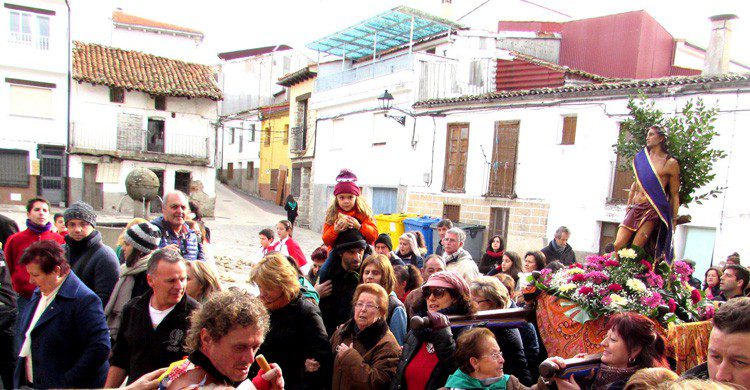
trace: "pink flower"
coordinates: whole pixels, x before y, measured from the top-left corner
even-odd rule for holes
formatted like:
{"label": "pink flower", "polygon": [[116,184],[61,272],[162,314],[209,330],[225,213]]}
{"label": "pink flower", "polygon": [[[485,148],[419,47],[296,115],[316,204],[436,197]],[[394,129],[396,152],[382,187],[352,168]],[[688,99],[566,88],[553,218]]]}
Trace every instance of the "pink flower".
{"label": "pink flower", "polygon": [[646,282],[650,287],[654,287],[663,288],[664,283],[663,278],[652,271],[649,271],[646,275],[645,273]]}
{"label": "pink flower", "polygon": [[599,271],[594,271],[584,274],[585,278],[591,281],[596,284],[600,284],[604,281],[609,280],[609,276]]}
{"label": "pink flower", "polygon": [[604,296],[601,301],[604,306],[607,306],[611,304],[612,300],[609,296]]}
{"label": "pink flower", "polygon": [[579,289],[579,293],[583,295],[588,295],[592,293],[594,291],[592,287],[587,286],[583,286]]}
{"label": "pink flower", "polygon": [[653,292],[653,294],[649,296],[645,296],[641,298],[641,303],[646,306],[651,308],[655,308],[662,304],[663,302],[661,294],[657,292]]}
{"label": "pink flower", "polygon": [[576,274],[572,276],[571,281],[572,282],[581,282],[585,280],[585,278],[584,274]]}
{"label": "pink flower", "polygon": [[696,289],[693,289],[691,292],[691,302],[692,300],[693,304],[696,304],[702,300],[702,296],[700,291]]}
{"label": "pink flower", "polygon": [[713,318],[715,314],[715,308],[712,304],[708,304],[710,305],[707,305],[702,308],[703,314],[702,319],[707,320]]}
{"label": "pink flower", "polygon": [[671,297],[668,301],[669,311],[673,313],[676,311],[676,303],[674,299],[672,298]]}
{"label": "pink flower", "polygon": [[652,264],[649,262],[645,260],[641,260],[640,263],[642,265],[648,270],[651,271],[652,269]]}
{"label": "pink flower", "polygon": [[582,269],[584,268],[582,264],[575,262],[577,263],[573,263],[570,267],[571,268],[577,268]]}
{"label": "pink flower", "polygon": [[620,264],[617,260],[613,259],[610,259],[605,261],[605,266],[610,267],[616,267],[620,265]]}
{"label": "pink flower", "polygon": [[621,285],[616,283],[613,283],[608,286],[608,289],[613,292],[618,292],[622,290],[623,289]]}

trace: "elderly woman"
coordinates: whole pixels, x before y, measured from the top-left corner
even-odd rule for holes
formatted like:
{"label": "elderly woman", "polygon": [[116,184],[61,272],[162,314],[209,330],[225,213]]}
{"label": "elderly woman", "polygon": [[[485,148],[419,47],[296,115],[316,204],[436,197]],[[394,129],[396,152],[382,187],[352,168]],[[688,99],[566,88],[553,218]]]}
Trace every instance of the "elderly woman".
{"label": "elderly woman", "polygon": [[100,388],[104,385],[109,366],[110,338],[100,299],[71,271],[62,247],[54,241],[38,241],[27,248],[20,260],[20,264],[25,266],[30,276],[30,282],[38,287],[21,316],[21,331],[24,337],[15,371],[13,388],[25,387],[36,388]]}
{"label": "elderly woman", "polygon": [[392,333],[400,345],[402,346],[406,335],[407,321],[406,311],[403,303],[397,297],[394,288],[396,281],[392,265],[388,257],[384,255],[371,255],[364,260],[361,266],[360,279],[360,283],[373,283],[378,284],[385,289],[388,294],[388,313],[386,320]]}
{"label": "elderly woman", "polygon": [[422,268],[423,264],[423,259],[415,236],[412,232],[402,234],[399,238],[398,247],[395,253],[406,265],[411,264],[418,268]]}
{"label": "elderly woman", "polygon": [[122,238],[121,251],[124,261],[120,268],[120,276],[105,307],[104,312],[110,332],[110,336],[114,339],[117,334],[122,317],[122,312],[125,304],[135,297],[139,297],[151,289],[148,284],[146,274],[148,262],[151,253],[157,249],[161,240],[161,233],[158,227],[148,222],[142,222],[127,229]]}
{"label": "elderly woman", "polygon": [[502,350],[495,339],[495,335],[489,330],[485,328],[478,328],[465,331],[458,339],[455,354],[455,359],[458,369],[448,378],[445,388],[450,389],[505,389],[510,390],[527,389],[514,375],[504,373],[504,363],[508,361]]}
{"label": "elderly woman", "polygon": [[[601,359],[602,364],[594,377],[577,383],[573,376],[567,379],[553,378],[559,389],[616,389],[623,388],[632,375],[639,369],[653,367],[669,367],[666,359],[665,340],[657,331],[653,322],[648,318],[640,314],[627,312],[613,315],[607,325],[608,331],[601,344],[604,349]],[[565,360],[559,357],[552,357],[546,360],[561,368],[565,368]]]}
{"label": "elderly woman", "polygon": [[395,338],[388,328],[385,319],[387,313],[388,295],[381,285],[371,283],[358,285],[355,291],[353,300],[354,312],[353,318],[338,327],[331,340],[335,355],[333,370],[332,389],[388,389],[396,370],[401,350]]}
{"label": "elderly woman", "polygon": [[422,328],[412,328],[407,335],[397,374],[392,385],[391,389],[437,389],[444,385],[448,377],[456,368],[453,356],[455,349],[455,343],[446,315],[468,315],[476,312],[476,304],[471,300],[469,285],[458,275],[449,271],[433,273],[428,280],[422,287],[422,296],[414,308],[416,316],[425,316],[429,319],[428,325]]}
{"label": "elderly woman", "polygon": [[[287,389],[320,388],[330,365],[330,345],[318,306],[303,297],[297,271],[284,256],[277,252],[269,254],[253,267],[250,280],[257,285],[260,291],[260,300],[270,312],[270,330],[258,352],[266,357],[269,362],[275,362],[282,368]],[[254,365],[252,375],[257,371],[258,367]]]}
{"label": "elderly woman", "polygon": [[[491,330],[494,334],[503,351],[507,363],[505,369],[507,373],[516,377],[525,385],[532,385],[532,378],[528,366],[521,335],[518,328],[504,328],[496,327]],[[489,276],[481,276],[473,281],[470,286],[472,299],[477,304],[478,310],[489,310],[510,308],[510,299],[507,288],[496,278]]]}
{"label": "elderly woman", "polygon": [[205,303],[212,293],[223,290],[218,278],[208,264],[202,261],[186,261],[187,275],[186,293],[192,298],[201,303]]}

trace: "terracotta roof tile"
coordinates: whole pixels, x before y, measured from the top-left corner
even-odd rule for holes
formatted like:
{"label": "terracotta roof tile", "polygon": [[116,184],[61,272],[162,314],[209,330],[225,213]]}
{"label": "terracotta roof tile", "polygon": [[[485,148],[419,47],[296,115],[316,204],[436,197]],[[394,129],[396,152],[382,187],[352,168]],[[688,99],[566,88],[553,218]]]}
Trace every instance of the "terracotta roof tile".
{"label": "terracotta roof tile", "polygon": [[129,90],[135,90],[156,95],[163,95],[179,97],[206,98],[217,100],[222,100],[222,92],[215,82],[213,70],[208,66],[181,61],[139,52],[75,41],[73,52],[73,79],[81,82],[125,88]]}
{"label": "terracotta roof tile", "polygon": [[478,95],[469,95],[452,98],[432,99],[417,102],[412,106],[416,108],[445,107],[466,104],[497,103],[507,100],[523,98],[541,98],[575,96],[583,94],[590,95],[611,93],[628,94],[634,91],[652,88],[666,88],[680,86],[694,86],[698,88],[708,88],[707,84],[718,85],[731,85],[738,82],[750,82],[750,73],[742,73],[740,74],[725,74],[709,76],[698,75],[694,76],[679,76],[649,79],[630,80],[596,84],[571,85],[552,88],[539,88],[524,90],[494,92]]}
{"label": "terracotta roof tile", "polygon": [[175,25],[156,21],[124,13],[121,11],[117,10],[112,13],[112,19],[115,24],[120,24],[167,30],[177,31],[192,34],[197,34],[203,36],[203,33],[197,30]]}

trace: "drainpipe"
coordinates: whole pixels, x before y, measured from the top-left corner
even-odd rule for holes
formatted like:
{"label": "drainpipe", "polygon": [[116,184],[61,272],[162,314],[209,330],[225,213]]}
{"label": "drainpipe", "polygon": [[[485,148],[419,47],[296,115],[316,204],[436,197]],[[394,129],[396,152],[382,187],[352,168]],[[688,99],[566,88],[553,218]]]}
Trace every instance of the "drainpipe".
{"label": "drainpipe", "polygon": [[66,130],[67,136],[66,140],[65,169],[66,173],[63,197],[66,207],[70,204],[69,200],[70,194],[70,154],[69,152],[71,140],[71,106],[72,70],[72,52],[71,21],[71,9],[69,0],[64,0],[67,8],[67,97],[66,120]]}

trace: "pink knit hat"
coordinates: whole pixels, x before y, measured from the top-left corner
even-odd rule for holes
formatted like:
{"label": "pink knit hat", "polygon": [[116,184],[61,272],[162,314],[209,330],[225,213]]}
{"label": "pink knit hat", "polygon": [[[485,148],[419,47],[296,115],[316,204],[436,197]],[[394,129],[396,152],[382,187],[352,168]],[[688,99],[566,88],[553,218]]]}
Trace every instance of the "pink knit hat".
{"label": "pink knit hat", "polygon": [[342,169],[338,176],[336,178],[337,183],[334,189],[334,195],[336,196],[340,194],[351,194],[356,196],[360,196],[360,189],[355,183],[357,179],[356,175],[348,169]]}
{"label": "pink knit hat", "polygon": [[450,271],[440,271],[431,275],[426,283],[422,287],[423,289],[427,287],[441,287],[456,290],[463,295],[470,295],[469,285],[467,283],[462,277]]}

